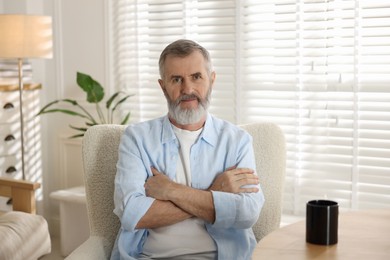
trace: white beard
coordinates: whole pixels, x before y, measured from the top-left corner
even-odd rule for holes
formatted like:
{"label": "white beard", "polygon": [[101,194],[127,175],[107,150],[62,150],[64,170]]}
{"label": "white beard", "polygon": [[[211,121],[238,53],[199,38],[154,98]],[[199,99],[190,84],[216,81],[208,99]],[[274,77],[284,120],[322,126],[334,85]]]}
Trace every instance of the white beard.
{"label": "white beard", "polygon": [[177,122],[177,123],[182,125],[193,124],[198,122],[203,118],[206,113],[206,109],[203,106],[199,105],[200,106],[196,109],[181,109],[179,105],[174,108],[169,110],[169,114],[171,118]]}
{"label": "white beard", "polygon": [[[211,88],[210,88],[204,100],[201,100],[198,96],[197,98],[199,103],[198,108],[194,109],[182,109],[180,106],[180,102],[182,98],[185,98],[185,96],[180,97],[177,101],[172,101],[166,93],[167,92],[163,91],[168,103],[169,116],[179,124],[183,125],[194,124],[198,122],[206,115],[210,102]],[[188,95],[191,96],[196,96],[194,95]]]}

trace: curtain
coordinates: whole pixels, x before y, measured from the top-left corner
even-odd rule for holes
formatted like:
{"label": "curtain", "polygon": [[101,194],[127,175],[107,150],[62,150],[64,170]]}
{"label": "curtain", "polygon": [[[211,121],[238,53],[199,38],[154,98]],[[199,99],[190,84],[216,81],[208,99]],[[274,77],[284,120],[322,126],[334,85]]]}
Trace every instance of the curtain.
{"label": "curtain", "polygon": [[210,51],[217,76],[213,91],[210,112],[216,116],[237,124],[259,121],[273,122],[279,125],[285,133],[287,145],[287,165],[283,208],[284,213],[302,215],[308,200],[325,198],[338,201],[342,208],[357,209],[390,207],[390,2],[385,0],[248,0],[244,1],[222,0],[118,0],[111,3],[112,76],[117,88],[135,94],[126,108],[132,112],[132,122],[145,121],[167,113],[166,102],[158,83],[158,58],[165,45],[179,38],[188,38],[198,42]]}

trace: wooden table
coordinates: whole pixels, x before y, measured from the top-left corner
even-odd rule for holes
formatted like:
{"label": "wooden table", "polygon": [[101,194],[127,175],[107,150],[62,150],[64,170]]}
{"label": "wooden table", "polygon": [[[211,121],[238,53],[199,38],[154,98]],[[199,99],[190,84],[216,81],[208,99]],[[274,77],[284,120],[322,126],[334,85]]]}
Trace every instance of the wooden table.
{"label": "wooden table", "polygon": [[336,245],[328,246],[317,245],[306,243],[305,233],[306,231],[305,220],[284,227],[274,231],[262,239],[255,248],[252,260],[262,259],[281,260],[325,259],[356,260],[360,259],[369,260],[375,260],[379,259],[390,260],[390,209],[383,209],[377,210],[357,211],[341,213],[339,214],[338,243]]}

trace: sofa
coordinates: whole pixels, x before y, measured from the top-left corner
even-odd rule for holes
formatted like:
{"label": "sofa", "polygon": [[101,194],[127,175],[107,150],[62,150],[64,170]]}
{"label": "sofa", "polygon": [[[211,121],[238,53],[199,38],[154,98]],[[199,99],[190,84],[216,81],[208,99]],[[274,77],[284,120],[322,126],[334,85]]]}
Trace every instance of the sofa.
{"label": "sofa", "polygon": [[36,214],[35,190],[41,187],[39,183],[5,178],[0,177],[0,196],[12,199],[12,211],[0,212],[0,260],[35,260],[51,252],[51,241],[47,221],[41,216]]}

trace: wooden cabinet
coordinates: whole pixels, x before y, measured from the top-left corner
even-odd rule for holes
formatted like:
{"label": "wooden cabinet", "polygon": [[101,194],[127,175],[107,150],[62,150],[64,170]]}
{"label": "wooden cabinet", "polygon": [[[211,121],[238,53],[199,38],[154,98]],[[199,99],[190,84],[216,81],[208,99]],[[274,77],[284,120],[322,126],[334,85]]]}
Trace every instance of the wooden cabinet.
{"label": "wooden cabinet", "polygon": [[[0,85],[0,176],[16,179],[22,179],[21,146],[19,100],[19,94],[18,87],[11,85]],[[40,176],[41,160],[39,119],[36,115],[40,109],[39,94],[41,84],[26,84],[23,93],[23,110],[24,126],[25,174],[27,180],[34,180],[38,177],[37,172]]]}

